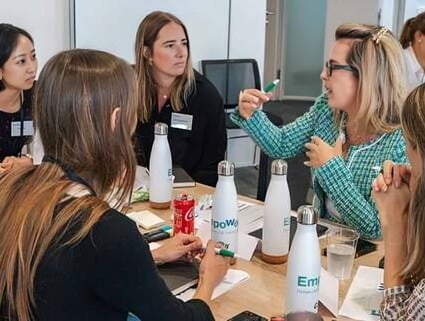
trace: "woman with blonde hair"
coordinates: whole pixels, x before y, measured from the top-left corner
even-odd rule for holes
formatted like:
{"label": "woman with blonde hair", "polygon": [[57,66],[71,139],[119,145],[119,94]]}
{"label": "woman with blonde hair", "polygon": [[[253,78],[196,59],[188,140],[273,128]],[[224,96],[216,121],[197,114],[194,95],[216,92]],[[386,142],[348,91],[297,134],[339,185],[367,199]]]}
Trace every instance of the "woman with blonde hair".
{"label": "woman with blonde hair", "polygon": [[425,84],[418,87],[411,92],[405,102],[401,116],[403,133],[406,140],[407,150],[410,166],[386,162],[384,173],[379,175],[373,184],[373,198],[379,211],[383,235],[385,254],[384,283],[385,287],[384,298],[381,308],[381,320],[403,320],[407,321],[424,320],[425,316],[425,267],[425,175],[425,121]]}
{"label": "woman with blonde hair", "polygon": [[409,90],[411,90],[425,81],[425,11],[409,19],[405,23],[400,38],[400,42],[403,48],[403,53],[405,60],[407,85]]}
{"label": "woman with blonde hair", "polygon": [[217,180],[217,164],[224,159],[226,147],[226,137],[225,118],[223,102],[216,88],[205,78],[192,68],[189,37],[185,26],[177,17],[167,12],[155,11],[146,16],[140,24],[137,32],[135,49],[136,59],[136,70],[139,87],[139,105],[138,114],[139,122],[136,132],[136,151],[139,163],[144,166],[148,165],[154,137],[154,123],[159,122],[166,123],[169,128],[168,136],[172,157],[173,164],[183,167],[194,180],[214,187]]}
{"label": "woman with blonde hair", "polygon": [[[45,153],[43,161],[39,166],[26,166],[0,175],[0,319],[25,321],[34,320],[52,321],[99,320],[125,320],[130,312],[143,320],[166,320],[172,316],[173,320],[214,320],[208,305],[214,288],[222,279],[228,268],[228,261],[214,253],[214,245],[210,242],[200,265],[200,282],[193,300],[183,303],[173,296],[158,274],[154,263],[163,263],[172,259],[159,249],[151,254],[149,247],[133,222],[115,209],[129,200],[134,180],[136,162],[131,139],[137,120],[137,85],[133,69],[121,59],[101,51],[75,49],[59,53],[48,61],[41,72],[34,96],[34,112]],[[184,244],[191,250],[200,250],[201,244],[195,237],[185,236]],[[114,209],[107,203],[116,199]]]}
{"label": "woman with blonde hair", "polygon": [[361,24],[343,24],[336,29],[335,42],[330,53],[330,57],[320,75],[326,90],[316,101],[309,111],[291,123],[280,128],[273,125],[258,108],[263,103],[268,102],[269,96],[255,89],[244,90],[240,95],[239,107],[232,115],[232,120],[247,132],[264,151],[272,157],[289,158],[303,151],[309,159],[304,164],[312,168],[317,204],[321,216],[349,226],[359,231],[362,237],[373,239],[380,237],[380,227],[378,215],[371,197],[371,183],[379,171],[384,160],[390,159],[400,163],[406,160],[405,145],[400,128],[400,108],[405,97],[405,82],[400,76],[403,72],[402,54],[400,45],[387,28]]}

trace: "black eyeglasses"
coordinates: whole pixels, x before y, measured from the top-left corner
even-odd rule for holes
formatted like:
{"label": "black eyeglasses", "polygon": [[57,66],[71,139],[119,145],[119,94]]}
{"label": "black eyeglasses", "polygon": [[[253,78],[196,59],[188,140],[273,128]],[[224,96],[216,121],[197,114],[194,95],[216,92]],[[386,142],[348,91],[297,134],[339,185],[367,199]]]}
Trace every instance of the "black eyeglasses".
{"label": "black eyeglasses", "polygon": [[326,61],[325,65],[328,78],[329,77],[333,76],[332,75],[333,70],[344,70],[349,71],[355,73],[356,71],[357,70],[353,67],[349,65],[332,64],[330,61]]}

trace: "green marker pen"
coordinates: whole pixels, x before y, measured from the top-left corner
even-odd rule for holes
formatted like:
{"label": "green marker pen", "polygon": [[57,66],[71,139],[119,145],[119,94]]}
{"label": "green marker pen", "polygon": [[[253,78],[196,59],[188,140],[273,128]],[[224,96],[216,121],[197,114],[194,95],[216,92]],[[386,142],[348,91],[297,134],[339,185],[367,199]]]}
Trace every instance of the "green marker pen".
{"label": "green marker pen", "polygon": [[215,248],[215,253],[222,256],[227,257],[231,257],[238,258],[241,257],[237,254],[229,250],[221,248]]}
{"label": "green marker pen", "polygon": [[279,84],[280,80],[281,79],[276,79],[266,85],[263,90],[265,94],[266,93],[270,92],[275,89],[275,87]]}

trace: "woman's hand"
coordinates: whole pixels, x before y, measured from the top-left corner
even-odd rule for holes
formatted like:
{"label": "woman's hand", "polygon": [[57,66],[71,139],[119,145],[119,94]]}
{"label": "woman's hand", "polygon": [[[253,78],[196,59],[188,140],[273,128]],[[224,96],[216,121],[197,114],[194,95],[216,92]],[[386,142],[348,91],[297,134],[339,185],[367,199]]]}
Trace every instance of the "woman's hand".
{"label": "woman's hand", "polygon": [[262,104],[270,100],[271,94],[266,94],[256,89],[246,89],[241,91],[239,95],[239,113],[244,119],[248,120],[252,116],[253,112],[259,108]]}
{"label": "woman's hand", "polygon": [[386,160],[383,165],[383,175],[377,177],[372,186],[374,190],[378,191],[382,190],[385,191],[389,185],[393,184],[396,188],[400,187],[403,182],[410,185],[411,175],[411,166],[408,164],[396,164],[390,160]]}
{"label": "woman's hand", "polygon": [[0,174],[10,170],[14,167],[20,167],[31,166],[33,163],[31,158],[26,156],[17,157],[13,156],[6,156],[0,164]]}
{"label": "woman's hand", "polygon": [[202,247],[202,242],[199,237],[194,236],[180,233],[165,242],[164,242],[162,246],[152,251],[152,255],[156,264],[161,264],[169,262],[175,261],[183,257],[190,260],[201,251]]}
{"label": "woman's hand", "polygon": [[219,246],[214,242],[210,240],[207,245],[207,247],[202,259],[199,270],[199,282],[198,286],[197,291],[194,297],[201,299],[207,302],[211,299],[212,294],[215,287],[222,281],[228,270],[230,262],[229,258],[221,256],[216,254],[214,248]]}
{"label": "woman's hand", "polygon": [[309,150],[305,153],[309,160],[304,162],[305,165],[314,168],[320,167],[334,157],[342,154],[342,141],[340,137],[338,137],[335,143],[334,148],[325,142],[318,136],[312,136],[310,142],[305,144],[305,147]]}
{"label": "woman's hand", "polygon": [[[397,188],[392,184],[383,189],[383,188],[378,189],[374,187],[372,192],[372,196],[374,200],[380,216],[381,227],[384,233],[385,234],[389,229],[398,231],[394,235],[400,233],[404,234],[406,226],[410,200],[410,193],[409,186],[405,183],[401,183],[401,185]],[[384,178],[382,173],[375,180],[373,184],[375,187],[377,181],[383,182]]]}

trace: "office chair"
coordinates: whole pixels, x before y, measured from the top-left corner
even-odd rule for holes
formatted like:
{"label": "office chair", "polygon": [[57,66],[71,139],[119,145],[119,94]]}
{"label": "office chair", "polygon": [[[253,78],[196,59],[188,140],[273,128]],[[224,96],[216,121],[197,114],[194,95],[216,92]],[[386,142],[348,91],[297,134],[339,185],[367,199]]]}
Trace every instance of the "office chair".
{"label": "office chair", "polygon": [[[240,90],[251,88],[255,88],[261,90],[261,83],[258,65],[255,59],[221,59],[217,60],[201,60],[201,67],[203,75],[216,87],[222,98],[224,103],[224,108],[226,112],[226,130],[238,130],[239,128],[230,119],[229,115],[238,104]],[[249,137],[245,132],[241,135],[239,135],[228,137],[228,140]],[[269,113],[266,113],[269,119],[280,118]],[[255,161],[255,152],[254,157],[253,164]]]}

